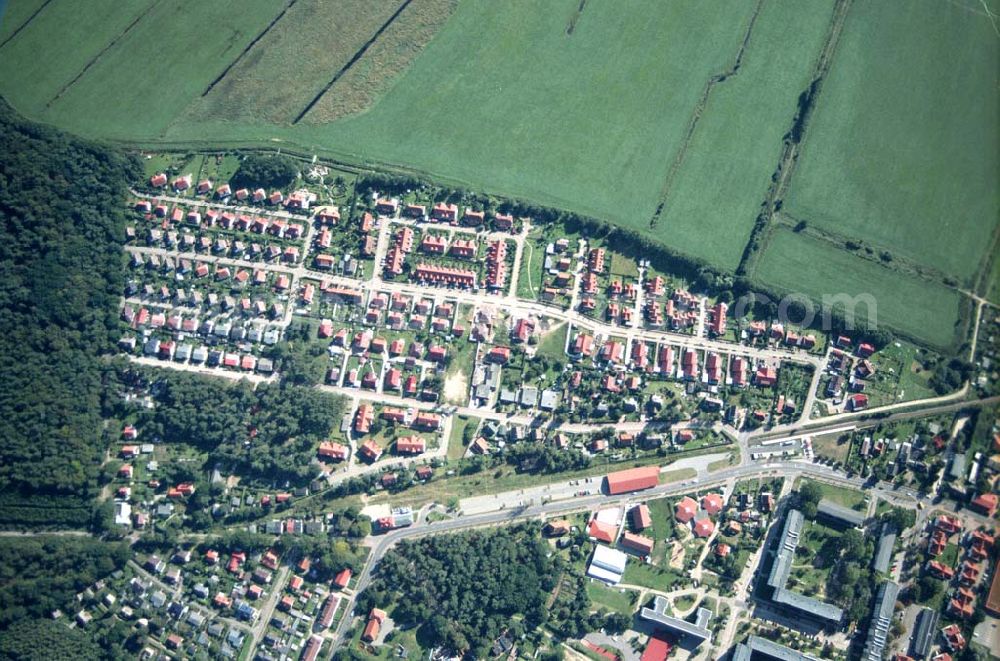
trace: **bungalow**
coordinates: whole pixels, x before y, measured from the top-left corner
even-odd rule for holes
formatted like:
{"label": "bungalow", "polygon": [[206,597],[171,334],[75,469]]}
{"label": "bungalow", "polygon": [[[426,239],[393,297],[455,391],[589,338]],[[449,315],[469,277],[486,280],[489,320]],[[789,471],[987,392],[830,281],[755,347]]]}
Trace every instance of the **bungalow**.
{"label": "bungalow", "polygon": [[387,616],[385,612],[377,608],[372,608],[369,614],[369,618],[361,637],[363,641],[371,643],[377,639],[382,626]]}
{"label": "bungalow", "polygon": [[164,186],[168,183],[168,177],[165,173],[161,172],[154,175],[150,178],[150,185],[155,188],[160,188]]}
{"label": "bungalow", "polygon": [[362,456],[370,462],[374,462],[378,460],[383,453],[383,449],[372,439],[366,439],[358,451]]}
{"label": "bungalow", "polygon": [[412,426],[418,429],[422,429],[430,431],[435,431],[440,428],[441,420],[440,416],[434,413],[418,412],[414,418]]}
{"label": "bungalow", "polygon": [[494,227],[498,230],[510,231],[513,227],[513,216],[509,214],[502,214],[498,212],[494,214]]}
{"label": "bungalow", "polygon": [[466,208],[463,217],[463,224],[470,226],[477,226],[482,225],[485,219],[485,213],[482,211],[478,211],[471,208]]}

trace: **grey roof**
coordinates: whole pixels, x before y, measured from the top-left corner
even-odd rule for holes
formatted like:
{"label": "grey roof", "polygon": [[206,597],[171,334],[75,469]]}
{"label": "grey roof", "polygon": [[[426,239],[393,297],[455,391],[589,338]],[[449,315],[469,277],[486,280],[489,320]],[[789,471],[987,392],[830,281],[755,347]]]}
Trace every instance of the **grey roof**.
{"label": "grey roof", "polygon": [[542,392],[540,404],[541,408],[550,410],[555,409],[558,404],[559,396],[555,390],[547,389]]}
{"label": "grey roof", "polygon": [[520,405],[530,407],[536,405],[538,400],[538,389],[533,386],[524,386],[520,392]]}
{"label": "grey roof", "polygon": [[798,509],[792,509],[787,512],[784,526],[775,558],[766,584],[773,589],[772,601],[810,614],[825,620],[839,622],[843,616],[843,611],[837,606],[785,589],[790,573],[795,551],[798,545],[804,522],[803,514]]}
{"label": "grey roof", "polygon": [[939,615],[936,611],[928,607],[923,607],[917,615],[916,623],[916,627],[911,637],[910,650],[914,656],[918,658],[925,657],[929,652],[935,637]]}
{"label": "grey roof", "polygon": [[779,661],[816,661],[816,657],[805,654],[758,636],[749,636],[745,642],[736,646],[733,656],[731,661],[749,661],[753,658],[758,659],[762,657]]}
{"label": "grey roof", "polygon": [[778,549],[768,580],[767,585],[773,588],[781,588],[786,584],[790,572],[792,560],[803,528],[804,520],[802,513],[796,509],[790,509],[787,514]]}
{"label": "grey roof", "polygon": [[843,618],[843,610],[835,605],[782,588],[774,589],[772,601],[779,604],[793,608],[815,617],[835,623],[839,623]]}
{"label": "grey roof", "polygon": [[654,608],[643,607],[640,614],[643,619],[656,623],[675,632],[695,638],[700,642],[705,641],[711,642],[712,632],[706,627],[714,614],[706,608],[699,607],[696,614],[696,622],[692,623],[682,619],[666,615],[665,612],[668,607],[668,601],[658,594],[654,599]]}
{"label": "grey roof", "polygon": [[965,474],[966,460],[966,456],[964,453],[954,454],[949,471],[949,474],[952,479],[958,480],[963,478]]}
{"label": "grey roof", "polygon": [[890,581],[887,581],[881,585],[877,594],[874,611],[871,618],[865,646],[861,656],[862,661],[880,661],[883,657],[884,648],[887,642],[896,600],[899,590],[899,585]]}
{"label": "grey roof", "polygon": [[842,522],[855,527],[862,525],[866,517],[861,513],[833,502],[825,499],[821,499],[817,508],[817,513]]}
{"label": "grey roof", "polygon": [[893,552],[896,539],[896,533],[885,530],[880,537],[873,562],[873,567],[876,571],[884,573],[888,571]]}

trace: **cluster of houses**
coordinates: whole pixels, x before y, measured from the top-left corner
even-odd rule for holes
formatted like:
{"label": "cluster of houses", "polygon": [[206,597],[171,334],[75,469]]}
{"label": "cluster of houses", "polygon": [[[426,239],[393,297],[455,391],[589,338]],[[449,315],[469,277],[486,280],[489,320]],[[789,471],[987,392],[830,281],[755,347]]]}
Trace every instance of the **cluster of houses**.
{"label": "cluster of houses", "polygon": [[194,316],[184,316],[175,310],[167,312],[151,312],[145,307],[136,308],[125,304],[121,317],[136,333],[125,334],[119,341],[120,349],[131,353],[139,350],[144,355],[162,360],[224,368],[270,375],[274,369],[273,361],[269,358],[256,356],[253,352],[255,346],[272,346],[281,339],[281,328],[262,319],[242,320],[227,317],[200,319]]}
{"label": "cluster of houses", "polygon": [[[927,561],[925,567],[927,573],[934,578],[944,581],[953,589],[947,602],[947,611],[953,618],[966,619],[971,617],[976,607],[976,590],[984,576],[989,573],[989,559],[995,540],[993,535],[981,530],[975,530],[963,535],[963,525],[957,517],[941,514],[933,521],[927,545]],[[962,556],[957,566],[953,566],[944,560],[945,551],[956,537],[965,537],[962,541]]]}
{"label": "cluster of houses", "polygon": [[189,191],[196,195],[215,199],[226,204],[230,203],[267,205],[275,207],[283,207],[290,212],[307,212],[318,197],[308,189],[299,189],[287,195],[277,189],[269,193],[263,188],[250,189],[241,188],[234,191],[228,182],[216,185],[211,179],[203,179],[194,184],[193,177],[190,173],[178,176],[172,179],[163,171],[150,177],[149,186],[154,189],[168,188],[176,193],[185,193]]}
{"label": "cluster of houses", "polygon": [[866,392],[867,382],[877,373],[871,358],[875,352],[875,347],[869,343],[861,342],[854,348],[851,338],[842,335],[836,339],[835,347],[830,350],[827,362],[827,371],[829,375],[825,390],[826,397],[832,400],[835,405],[844,404],[847,411],[861,411],[869,407],[869,396]]}
{"label": "cluster of houses", "polygon": [[[426,205],[414,203],[401,204],[398,199],[379,197],[375,203],[375,211],[380,216],[388,218],[405,218],[424,223],[438,223],[469,227],[481,227],[485,225],[487,220],[487,215],[484,211],[469,207],[465,207],[461,214],[458,205],[453,203],[437,202],[429,209]],[[493,230],[510,232],[514,229],[515,221],[512,215],[497,212],[492,215],[490,226]]]}
{"label": "cluster of houses", "polygon": [[[304,225],[282,219],[257,216],[238,215],[230,212],[210,209],[203,214],[195,210],[186,211],[178,206],[170,210],[166,205],[158,204],[144,217],[151,221],[163,217],[157,224],[146,229],[142,237],[146,245],[153,248],[175,249],[184,253],[196,253],[217,257],[253,261],[281,262],[291,264],[298,263],[302,256],[301,240],[306,231]],[[140,238],[135,227],[126,227],[126,240],[134,241]],[[143,210],[151,204],[147,199],[136,203],[136,209]]]}
{"label": "cluster of houses", "polygon": [[[96,619],[113,618],[144,637],[144,646],[139,658],[160,658],[164,649],[171,655],[207,655],[213,658],[235,659],[252,636],[248,624],[235,618],[220,618],[208,604],[207,598],[198,598],[193,590],[183,589],[182,566],[191,559],[188,551],[179,551],[172,556],[170,566],[155,556],[149,556],[139,569],[127,567],[94,584],[76,596],[82,607],[74,616],[76,627],[89,628]],[[209,594],[207,586],[199,582],[198,594]],[[58,619],[63,615],[57,611],[52,615]]]}

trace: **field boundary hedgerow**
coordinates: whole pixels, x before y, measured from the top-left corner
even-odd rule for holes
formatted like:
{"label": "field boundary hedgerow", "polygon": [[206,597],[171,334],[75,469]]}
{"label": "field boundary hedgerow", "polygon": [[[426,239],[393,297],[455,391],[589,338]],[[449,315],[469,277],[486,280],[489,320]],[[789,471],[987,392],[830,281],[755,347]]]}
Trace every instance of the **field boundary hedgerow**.
{"label": "field boundary hedgerow", "polygon": [[[731,65],[725,71],[712,75],[706,83],[689,121],[687,129],[665,179],[658,197],[659,202],[649,222],[650,229],[655,229],[668,199],[673,182],[679,170],[685,159],[696,129],[713,90],[717,85],[738,74],[740,68],[764,0],[757,0],[741,42]],[[581,10],[585,1],[581,1]]]}
{"label": "field boundary hedgerow", "polygon": [[204,91],[202,92],[201,97],[207,96],[217,84],[223,80],[230,72],[267,34],[286,14],[298,0],[288,0],[288,2],[279,14],[273,18],[271,22],[261,30],[258,34],[224,69],[215,79],[211,81]]}
{"label": "field boundary hedgerow", "polygon": [[7,45],[13,39],[34,20],[36,16],[42,12],[53,0],[45,0],[21,25],[20,25],[5,39],[0,44],[0,49]]}
{"label": "field boundary hedgerow", "polygon": [[293,125],[298,124],[348,70],[363,57],[368,50],[376,41],[404,11],[413,0],[404,0],[397,9],[355,53],[341,68],[334,76],[315,96],[296,117],[293,121]]}
{"label": "field boundary hedgerow", "polygon": [[119,34],[114,37],[92,58],[87,62],[77,75],[59,89],[55,95],[45,104],[46,108],[50,107],[53,103],[60,99],[66,91],[70,88],[86,74],[92,66],[98,62],[104,54],[112,48],[123,38],[144,18],[154,9],[161,0],[154,0],[145,10],[134,18]]}

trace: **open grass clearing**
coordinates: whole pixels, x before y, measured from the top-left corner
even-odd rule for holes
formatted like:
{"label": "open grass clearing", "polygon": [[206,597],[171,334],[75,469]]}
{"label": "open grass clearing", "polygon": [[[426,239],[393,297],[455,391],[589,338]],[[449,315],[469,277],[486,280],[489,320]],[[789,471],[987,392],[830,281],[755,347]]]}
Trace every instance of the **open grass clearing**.
{"label": "open grass clearing", "polygon": [[860,2],[851,6],[836,55],[811,120],[786,204],[787,211],[822,229],[871,242],[968,281],[979,268],[1000,210],[1000,136],[998,83],[1000,51],[995,15],[1000,9],[998,1],[957,0],[950,2],[918,0],[901,12],[892,2]]}
{"label": "open grass clearing", "polygon": [[[680,573],[668,568],[665,564],[661,566],[648,564],[636,558],[629,558],[621,583],[629,585],[636,585],[664,592],[669,591],[683,578]],[[668,545],[666,541],[656,541],[657,544]]]}
{"label": "open grass clearing", "polygon": [[[959,335],[962,295],[939,284],[895,271],[814,238],[782,229],[775,232],[757,266],[755,280],[784,292],[794,293],[820,303],[825,300],[836,302],[840,296],[851,299],[870,296],[875,302],[874,312],[864,303],[854,306],[855,319],[859,326],[872,316],[880,327],[889,327],[935,347],[949,347],[954,345]],[[827,306],[843,313],[843,303]]]}
{"label": "open grass clearing", "polygon": [[[816,480],[810,480],[807,478],[800,478],[796,483],[796,488],[807,481],[816,484],[820,489],[822,493],[822,497],[845,507],[859,511],[863,511],[867,503],[867,497],[864,492],[854,489],[834,485],[829,483]],[[821,525],[813,523],[812,525]]]}
{"label": "open grass clearing", "polygon": [[[302,120],[309,123],[322,124],[367,110],[383,95],[414,61],[447,21],[458,4],[458,0],[423,0],[409,3],[406,7],[329,89]],[[397,0],[392,3],[393,12],[401,3]]]}
{"label": "open grass clearing", "polygon": [[625,614],[631,614],[636,595],[634,591],[620,588],[610,587],[603,583],[595,580],[589,580],[587,584],[587,592],[593,605],[597,607],[603,606],[608,610]]}
{"label": "open grass clearing", "polygon": [[49,0],[17,0],[13,2],[6,0],[0,0],[0,44],[6,41],[42,8]]}
{"label": "open grass clearing", "polygon": [[463,437],[466,428],[470,427],[475,430],[480,422],[480,418],[471,416],[460,415],[455,417],[452,426],[448,444],[447,458],[450,460],[456,460],[461,458],[466,451],[467,445],[463,444]]}
{"label": "open grass clearing", "polygon": [[845,434],[836,433],[817,436],[812,438],[813,450],[817,456],[844,463],[847,461],[849,452],[851,445],[849,435]]}

